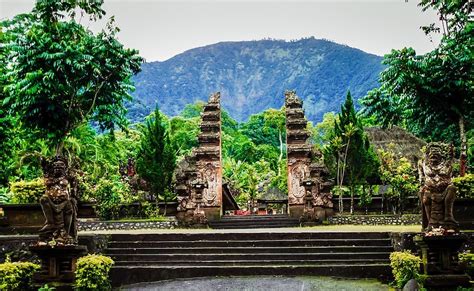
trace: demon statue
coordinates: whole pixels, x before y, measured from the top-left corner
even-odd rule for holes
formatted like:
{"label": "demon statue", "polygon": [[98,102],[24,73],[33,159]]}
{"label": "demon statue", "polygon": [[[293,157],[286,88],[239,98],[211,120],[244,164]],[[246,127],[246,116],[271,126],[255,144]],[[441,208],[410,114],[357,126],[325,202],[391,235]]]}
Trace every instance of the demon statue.
{"label": "demon statue", "polygon": [[457,228],[457,223],[454,219],[453,214],[453,205],[457,189],[451,182],[453,155],[453,147],[449,145],[441,143],[429,143],[426,148],[423,159],[419,162],[419,175],[422,186],[419,194],[422,202],[423,216],[423,227],[425,231],[431,231],[434,229],[442,229],[443,231],[454,232]]}
{"label": "demon statue", "polygon": [[44,225],[40,230],[40,243],[47,243],[54,240],[56,243],[66,245],[77,244],[77,204],[76,200],[77,186],[77,181],[73,172],[69,170],[67,160],[61,157],[56,157],[49,160],[43,160],[42,163],[44,175],[46,190],[45,194],[40,199],[40,203],[46,220]]}

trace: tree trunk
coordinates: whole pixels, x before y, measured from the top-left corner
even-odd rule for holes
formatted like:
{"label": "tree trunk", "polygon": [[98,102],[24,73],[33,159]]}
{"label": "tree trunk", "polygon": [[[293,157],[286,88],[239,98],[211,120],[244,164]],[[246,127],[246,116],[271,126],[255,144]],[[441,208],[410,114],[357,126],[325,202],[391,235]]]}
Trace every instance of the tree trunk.
{"label": "tree trunk", "polygon": [[340,181],[340,156],[338,151],[337,160],[337,164],[336,171],[337,169],[336,176],[336,181],[338,186],[339,194],[339,202],[338,200],[339,206],[339,211],[342,215],[343,211],[343,199],[342,201],[343,196],[341,186],[342,183]]}
{"label": "tree trunk", "polygon": [[460,115],[459,124],[460,136],[461,140],[460,159],[460,175],[461,177],[465,176],[465,175],[467,171],[467,140],[465,130],[465,124],[464,117]]}
{"label": "tree trunk", "polygon": [[63,140],[57,144],[55,151],[55,156],[62,156],[62,151],[64,146],[64,142]]}
{"label": "tree trunk", "polygon": [[351,199],[350,210],[350,214],[353,215],[354,211],[354,187],[352,186],[350,187],[351,195]]}
{"label": "tree trunk", "polygon": [[279,131],[279,135],[280,149],[280,153],[278,161],[278,176],[282,175],[281,174],[281,163],[280,163],[283,157],[283,146],[282,133],[280,129]]}

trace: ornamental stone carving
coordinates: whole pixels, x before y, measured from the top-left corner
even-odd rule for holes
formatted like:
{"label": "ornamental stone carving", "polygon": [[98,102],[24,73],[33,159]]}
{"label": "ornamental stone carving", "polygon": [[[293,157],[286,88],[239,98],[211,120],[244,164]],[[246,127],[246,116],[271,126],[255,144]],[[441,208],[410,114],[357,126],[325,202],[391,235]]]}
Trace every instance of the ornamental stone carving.
{"label": "ornamental stone carving", "polygon": [[49,160],[42,160],[42,164],[46,189],[45,194],[40,198],[40,202],[45,218],[45,224],[39,231],[40,240],[39,245],[48,243],[54,240],[58,245],[70,245],[77,244],[77,203],[76,199],[77,187],[77,180],[73,172],[69,170],[67,160],[62,157],[55,157]]}
{"label": "ornamental stone carving", "polygon": [[419,193],[423,208],[423,228],[428,232],[437,230],[434,229],[440,229],[440,231],[448,231],[453,232],[457,230],[458,223],[453,216],[453,206],[457,190],[451,181],[452,173],[452,164],[454,156],[452,145],[434,142],[428,144],[423,157],[419,164],[419,176],[422,186]]}

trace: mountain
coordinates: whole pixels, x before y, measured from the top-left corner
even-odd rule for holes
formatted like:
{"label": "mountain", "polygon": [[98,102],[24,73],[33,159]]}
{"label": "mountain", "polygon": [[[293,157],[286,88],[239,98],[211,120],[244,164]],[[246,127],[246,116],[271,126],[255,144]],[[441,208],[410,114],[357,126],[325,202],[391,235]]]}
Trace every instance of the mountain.
{"label": "mountain", "polygon": [[365,95],[367,91],[378,86],[377,79],[382,67],[381,62],[382,58],[348,46],[321,39],[307,38],[296,41],[268,40],[232,42],[223,42],[189,50],[163,62],[143,63],[141,72],[133,78],[137,89],[133,94],[135,101],[129,105],[129,117],[135,121],[141,119],[152,111],[157,103],[162,111],[171,116],[179,114],[186,104],[193,103],[198,100],[206,100],[211,93],[217,91],[221,92],[223,106],[237,121],[244,121],[251,115],[271,107],[280,108],[284,102],[284,90],[294,89],[303,100],[308,119],[316,122],[321,120],[324,113],[330,111],[338,111],[348,89],[356,100]]}

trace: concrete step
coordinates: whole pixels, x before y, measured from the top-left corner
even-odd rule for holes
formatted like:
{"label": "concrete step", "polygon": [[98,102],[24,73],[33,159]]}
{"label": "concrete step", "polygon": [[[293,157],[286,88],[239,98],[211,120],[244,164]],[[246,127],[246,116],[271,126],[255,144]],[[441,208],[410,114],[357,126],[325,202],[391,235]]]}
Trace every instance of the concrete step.
{"label": "concrete step", "polygon": [[295,227],[300,226],[299,219],[291,218],[287,215],[250,215],[246,216],[223,216],[220,220],[216,221],[210,221],[209,224],[210,227],[216,229],[239,229],[262,228],[274,228]]}
{"label": "concrete step", "polygon": [[354,259],[385,259],[389,258],[390,252],[347,252],[329,253],[324,253],[226,253],[208,253],[204,254],[196,253],[182,254],[184,253],[170,254],[134,254],[128,253],[110,254],[114,260],[123,261],[193,261],[198,263],[200,261],[223,260],[243,260],[243,259],[256,261],[263,260],[273,260],[277,259],[284,260],[301,260],[305,259],[309,260],[328,259],[343,259],[347,258]]}
{"label": "concrete step", "polygon": [[273,232],[262,231],[248,232],[243,233],[236,231],[231,232],[213,232],[191,233],[153,233],[131,234],[111,234],[110,241],[131,242],[162,241],[196,241],[205,240],[212,241],[235,240],[285,240],[318,239],[322,240],[326,239],[331,240],[335,239],[358,240],[364,239],[368,240],[375,239],[389,239],[389,233],[373,232],[291,232],[281,232],[277,231]]}
{"label": "concrete step", "polygon": [[263,247],[185,247],[144,248],[142,247],[136,248],[107,248],[106,254],[194,254],[229,254],[248,253],[246,254],[261,253],[277,254],[288,253],[303,253],[307,254],[314,253],[348,253],[371,252],[389,252],[394,249],[390,246],[301,246],[279,247]]}
{"label": "concrete step", "polygon": [[354,278],[358,277],[371,278],[386,278],[390,273],[390,268],[389,264],[371,264],[349,265],[274,265],[270,266],[266,265],[221,266],[202,266],[197,264],[193,266],[116,266],[112,268],[110,276],[113,286],[117,286],[142,282],[151,282],[155,281],[179,278],[188,278],[210,276],[246,276],[269,275],[277,275],[296,276],[300,275],[311,276],[327,276],[350,277]]}
{"label": "concrete step", "polygon": [[259,240],[202,240],[158,241],[113,241],[108,244],[108,248],[140,248],[163,247],[256,247],[260,246],[273,247],[302,246],[391,246],[391,240],[388,238],[376,238],[374,239],[301,239]]}
{"label": "concrete step", "polygon": [[253,229],[272,228],[288,228],[297,227],[300,225],[298,224],[289,223],[281,224],[268,224],[255,223],[251,224],[220,224],[216,225],[214,224],[210,225],[211,228],[216,229]]}
{"label": "concrete step", "polygon": [[[261,260],[257,261],[247,260],[221,260],[203,261],[199,261],[199,266],[231,266],[254,265],[286,265],[284,266],[291,265],[297,266],[304,265],[350,265],[373,264],[388,264],[390,259],[386,259],[349,259],[333,260],[329,259],[323,260],[281,260],[277,259],[273,260]],[[196,261],[115,261],[115,266],[191,266],[196,265]]]}

